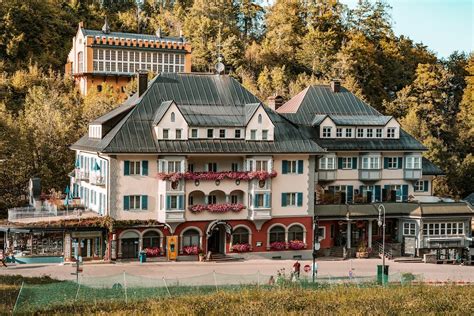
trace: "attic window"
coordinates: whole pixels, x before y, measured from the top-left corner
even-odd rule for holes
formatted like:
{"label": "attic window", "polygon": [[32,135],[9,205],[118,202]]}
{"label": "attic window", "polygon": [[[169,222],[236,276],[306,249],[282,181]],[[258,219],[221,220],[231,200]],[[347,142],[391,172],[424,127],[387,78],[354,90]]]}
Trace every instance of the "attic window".
{"label": "attic window", "polygon": [[262,122],[262,116],[260,113],[258,116],[258,123],[261,124]]}
{"label": "attic window", "polygon": [[395,138],[396,130],[396,128],[394,127],[390,127],[388,128],[387,129],[387,138]]}
{"label": "attic window", "polygon": [[100,125],[90,125],[89,128],[89,138],[98,138],[98,139],[102,138],[102,126]]}
{"label": "attic window", "polygon": [[171,114],[171,122],[175,122],[175,114],[173,111]]}

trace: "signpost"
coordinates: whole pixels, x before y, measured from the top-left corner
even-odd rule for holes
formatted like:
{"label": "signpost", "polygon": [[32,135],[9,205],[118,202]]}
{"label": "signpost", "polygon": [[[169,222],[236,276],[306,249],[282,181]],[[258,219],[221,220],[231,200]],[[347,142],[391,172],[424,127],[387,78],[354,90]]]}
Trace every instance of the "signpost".
{"label": "signpost", "polygon": [[316,217],[313,222],[313,236],[314,234],[313,243],[313,266],[312,279],[313,283],[315,282],[316,272],[316,262],[317,252],[320,248],[319,235],[319,221],[318,217]]}
{"label": "signpost", "polygon": [[83,272],[82,261],[82,257],[80,256],[78,257],[76,257],[76,262],[75,267],[76,271],[70,274],[75,275],[76,275],[76,283],[79,283],[78,279],[79,277],[79,273],[81,273]]}

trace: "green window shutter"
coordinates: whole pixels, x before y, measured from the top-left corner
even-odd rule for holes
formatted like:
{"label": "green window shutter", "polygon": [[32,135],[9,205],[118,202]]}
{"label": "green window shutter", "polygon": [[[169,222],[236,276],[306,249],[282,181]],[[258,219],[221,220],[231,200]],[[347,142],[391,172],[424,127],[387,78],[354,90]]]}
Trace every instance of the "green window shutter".
{"label": "green window shutter", "polygon": [[429,190],[429,183],[426,179],[424,182],[423,180],[423,190],[424,192],[428,192]]}
{"label": "green window shutter", "polygon": [[388,157],[384,157],[384,167],[382,168],[387,169],[389,168],[389,161]]}
{"label": "green window shutter", "polygon": [[398,157],[398,169],[403,169],[403,157]]}
{"label": "green window shutter", "polygon": [[148,174],[148,160],[144,160],[143,162],[142,160],[142,174],[143,176],[147,176]]}
{"label": "green window shutter", "polygon": [[338,158],[338,169],[342,169],[343,167],[343,158]]}
{"label": "green window shutter", "polygon": [[258,206],[257,199],[257,194],[254,194],[253,199],[254,197],[254,203],[253,203],[255,208],[259,207]]}
{"label": "green window shutter", "polygon": [[130,209],[129,202],[129,198],[130,200],[129,196],[124,196],[123,199],[123,208],[124,210],[128,210]]}
{"label": "green window shutter", "polygon": [[166,196],[166,210],[169,210],[171,205],[171,196]]}
{"label": "green window shutter", "polygon": [[287,194],[285,193],[281,193],[281,206],[283,207],[287,206]]}
{"label": "green window shutter", "polygon": [[146,195],[142,195],[141,200],[141,209],[143,210],[147,210],[148,206],[148,196]]}
{"label": "green window shutter", "polygon": [[178,198],[178,209],[184,209],[184,197],[183,195],[179,195]]}
{"label": "green window shutter", "polygon": [[303,174],[303,168],[304,164],[303,160],[298,160],[297,162],[298,174]]}
{"label": "green window shutter", "polygon": [[375,188],[375,201],[381,201],[381,186],[379,185],[375,185],[374,190]]}
{"label": "green window shutter", "polygon": [[347,188],[347,201],[348,203],[352,203],[353,201],[353,187],[352,185],[348,185]]}
{"label": "green window shutter", "polygon": [[125,176],[130,175],[130,161],[124,161],[124,174]]}
{"label": "green window shutter", "polygon": [[352,160],[352,169],[357,169],[357,164],[358,160],[357,157],[353,157]]}
{"label": "green window shutter", "polygon": [[297,206],[301,207],[303,204],[303,194],[304,193],[300,192],[298,193],[297,194]]}
{"label": "green window shutter", "polygon": [[402,201],[407,201],[408,199],[408,185],[402,185]]}
{"label": "green window shutter", "polygon": [[287,174],[288,172],[288,162],[287,160],[283,160],[282,163],[282,174]]}

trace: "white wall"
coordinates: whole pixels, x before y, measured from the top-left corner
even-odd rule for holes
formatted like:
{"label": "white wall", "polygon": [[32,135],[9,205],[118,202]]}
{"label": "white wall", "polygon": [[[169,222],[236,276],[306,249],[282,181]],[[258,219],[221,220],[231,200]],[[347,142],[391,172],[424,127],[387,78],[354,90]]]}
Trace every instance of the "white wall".
{"label": "white wall", "polygon": [[[186,121],[181,113],[178,109],[174,102],[168,109],[164,115],[161,120],[155,128],[155,136],[159,139],[163,139],[163,129],[169,129],[168,139],[176,139],[176,129],[181,129],[181,139],[188,139],[188,125]],[[175,122],[171,122],[171,113],[175,113]]]}
{"label": "white wall", "polygon": [[[246,129],[246,139],[251,141],[251,130],[256,130],[256,140],[262,140],[262,130],[268,130],[268,140],[274,140],[274,126],[268,115],[264,110],[263,106],[259,106],[253,116],[248,123]],[[262,123],[258,123],[258,118],[260,114],[262,117]]]}

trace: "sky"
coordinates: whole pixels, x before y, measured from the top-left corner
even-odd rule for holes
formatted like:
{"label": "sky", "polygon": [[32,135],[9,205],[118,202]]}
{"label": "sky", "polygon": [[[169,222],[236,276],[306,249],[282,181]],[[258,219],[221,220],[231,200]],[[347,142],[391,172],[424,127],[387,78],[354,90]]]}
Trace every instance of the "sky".
{"label": "sky", "polygon": [[[454,51],[474,52],[474,0],[383,0],[392,7],[391,13],[393,28],[396,35],[406,35],[416,42],[421,42],[424,44],[440,58],[448,57]],[[357,5],[358,0],[340,0],[340,2],[345,4],[352,8]]]}

